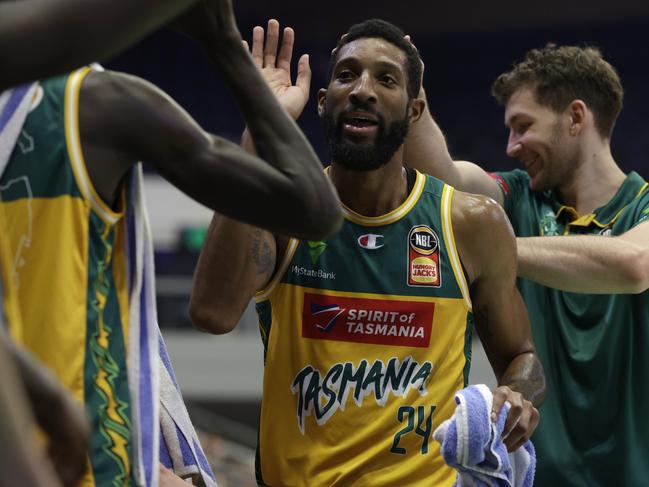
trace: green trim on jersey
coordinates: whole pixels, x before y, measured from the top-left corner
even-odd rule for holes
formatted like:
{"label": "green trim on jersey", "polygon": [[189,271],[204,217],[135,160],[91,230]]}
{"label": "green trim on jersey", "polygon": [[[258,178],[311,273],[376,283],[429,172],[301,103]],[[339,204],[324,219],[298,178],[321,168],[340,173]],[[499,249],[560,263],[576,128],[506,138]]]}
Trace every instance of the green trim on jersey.
{"label": "green trim on jersey", "polygon": [[[313,242],[300,242],[288,268],[281,279],[281,283],[317,288],[324,279],[327,283],[327,289],[333,291],[348,291],[377,294],[420,296],[430,296],[433,288],[437,297],[462,298],[462,294],[446,251],[447,247],[440,217],[442,192],[444,185],[441,181],[428,177],[419,200],[408,213],[396,221],[384,225],[364,226],[348,219],[339,233],[323,242],[319,242],[317,259],[313,259]],[[439,269],[441,284],[435,287],[408,283],[409,247],[408,234],[419,222],[431,222],[435,224],[430,226],[437,240],[440,258]],[[386,279],[387,262],[402,262],[398,278]],[[359,241],[365,235],[376,235],[372,249],[363,248]]]}
{"label": "green trim on jersey", "polygon": [[[649,417],[646,411],[649,401],[649,387],[645,387],[649,373],[649,290],[639,294],[594,295],[565,292],[545,287],[525,279],[518,279],[518,285],[529,311],[537,351],[545,369],[548,393],[540,410],[541,420],[533,438],[538,457],[536,485],[541,487],[574,486],[627,486],[646,485],[649,480]],[[525,171],[518,170],[499,174],[504,182],[505,208],[518,237],[553,235],[601,235],[605,238],[622,234],[643,221],[643,216],[649,209],[649,193],[646,182],[636,173],[632,172],[609,203],[595,210],[592,215],[580,216],[572,209],[562,206],[552,192],[534,193],[529,188],[529,177]]]}
{"label": "green trim on jersey", "polygon": [[94,417],[91,441],[91,458],[96,485],[125,486],[131,479],[131,433],[128,379],[125,364],[126,360],[119,306],[111,264],[115,233],[114,227],[107,227],[104,221],[95,214],[90,214],[90,226],[96,231],[89,231],[89,247],[86,360],[84,375],[85,395],[88,409],[98,413]]}

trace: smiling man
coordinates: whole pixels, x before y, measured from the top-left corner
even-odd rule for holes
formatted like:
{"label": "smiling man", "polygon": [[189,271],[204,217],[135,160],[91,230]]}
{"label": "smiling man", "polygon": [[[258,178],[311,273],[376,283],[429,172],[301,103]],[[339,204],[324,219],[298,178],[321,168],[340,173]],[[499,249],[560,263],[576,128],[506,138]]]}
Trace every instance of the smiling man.
{"label": "smiling man", "polygon": [[548,395],[541,410],[543,420],[533,439],[538,452],[536,486],[645,485],[649,476],[649,439],[639,431],[649,431],[649,420],[645,410],[649,400],[649,388],[644,386],[649,369],[649,207],[649,184],[637,173],[624,174],[611,154],[610,141],[614,124],[622,106],[623,90],[615,69],[594,48],[550,45],[529,51],[524,59],[494,82],[492,93],[505,108],[505,123],[509,130],[507,154],[520,160],[525,169],[489,175],[473,163],[452,161],[429,112],[413,128],[406,146],[408,163],[465,191],[487,194],[503,205],[517,234],[519,288],[529,309],[535,341],[548,378]]}
{"label": "smiling man", "polygon": [[[265,354],[264,385],[259,436],[258,483],[270,486],[451,486],[456,473],[443,462],[437,442],[431,441],[432,431],[455,411],[454,393],[466,385],[470,362],[471,322],[474,317],[500,385],[494,392],[494,413],[506,400],[512,404],[506,427],[508,448],[515,449],[527,440],[538,423],[537,405],[545,392],[543,372],[534,351],[527,314],[515,284],[515,248],[513,234],[502,209],[486,198],[457,192],[440,181],[403,167],[403,142],[410,124],[422,114],[423,102],[417,98],[422,70],[418,54],[399,29],[384,21],[372,20],[353,26],[332,54],[328,87],[318,92],[318,111],[323,120],[332,157],[328,174],[342,198],[345,222],[340,232],[324,241],[289,240],[222,217],[214,218],[197,268],[190,310],[195,326],[215,334],[232,330],[255,293]],[[308,60],[300,58],[297,83],[292,87],[289,74],[294,32],[287,28],[277,60],[279,25],[271,20],[264,50],[263,29],[254,30],[252,54],[282,105],[297,118],[308,99]]]}

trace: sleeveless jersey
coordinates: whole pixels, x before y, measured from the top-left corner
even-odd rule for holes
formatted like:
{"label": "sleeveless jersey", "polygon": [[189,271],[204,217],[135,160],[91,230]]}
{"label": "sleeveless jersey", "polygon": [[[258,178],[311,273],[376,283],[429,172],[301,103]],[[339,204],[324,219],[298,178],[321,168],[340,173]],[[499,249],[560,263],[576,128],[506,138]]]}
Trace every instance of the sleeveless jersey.
{"label": "sleeveless jersey", "polygon": [[450,215],[453,189],[436,179],[417,173],[413,188],[405,202],[390,213],[377,217],[364,217],[344,207],[345,221],[341,232],[327,240],[316,242],[291,240],[274,279],[256,298],[265,355],[265,368],[258,451],[258,483],[270,486],[451,486],[456,472],[446,465],[431,432],[454,412],[454,392],[466,386],[470,364],[471,304],[464,274],[456,249]]}
{"label": "sleeveless jersey", "polygon": [[130,445],[130,407],[126,365],[126,342],[128,326],[128,291],[124,241],[125,231],[123,218],[104,204],[94,189],[87,173],[79,138],[78,119],[78,101],[81,82],[89,70],[85,68],[71,74],[42,82],[9,162],[0,182],[1,208],[5,221],[10,257],[1,259],[3,273],[16,291],[22,322],[11,323],[12,335],[53,370],[63,384],[85,405],[91,420],[92,433],[89,457],[89,472],[80,485],[122,486],[131,484]]}
{"label": "sleeveless jersey", "polygon": [[[580,487],[649,485],[649,389],[646,385],[649,369],[649,290],[639,294],[588,294],[564,292],[519,278],[518,286],[528,308],[537,352],[545,370],[548,392],[540,408],[541,420],[533,438],[538,460],[535,484],[542,487],[573,486]],[[505,208],[518,237],[572,235],[600,235],[605,238],[622,234],[635,226],[649,221],[649,185],[637,173],[631,172],[611,201],[591,214],[579,216],[573,208],[563,206],[552,192],[536,193],[529,190],[529,177],[525,171],[517,170],[495,175],[505,194]]]}

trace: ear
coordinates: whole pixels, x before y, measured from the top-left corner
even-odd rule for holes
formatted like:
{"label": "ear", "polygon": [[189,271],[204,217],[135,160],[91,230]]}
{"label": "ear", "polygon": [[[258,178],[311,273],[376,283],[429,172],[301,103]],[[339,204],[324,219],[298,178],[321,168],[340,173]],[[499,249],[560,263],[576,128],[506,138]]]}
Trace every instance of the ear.
{"label": "ear", "polygon": [[586,128],[587,119],[592,119],[592,115],[586,104],[581,99],[576,99],[571,102],[568,107],[569,125],[569,133],[573,136],[578,135]]}
{"label": "ear", "polygon": [[409,122],[412,123],[416,122],[420,119],[423,114],[426,107],[426,101],[421,98],[415,98],[409,102],[408,114],[409,118]]}
{"label": "ear", "polygon": [[317,97],[317,104],[318,114],[320,118],[324,118],[327,89],[323,88],[322,88],[318,90]]}

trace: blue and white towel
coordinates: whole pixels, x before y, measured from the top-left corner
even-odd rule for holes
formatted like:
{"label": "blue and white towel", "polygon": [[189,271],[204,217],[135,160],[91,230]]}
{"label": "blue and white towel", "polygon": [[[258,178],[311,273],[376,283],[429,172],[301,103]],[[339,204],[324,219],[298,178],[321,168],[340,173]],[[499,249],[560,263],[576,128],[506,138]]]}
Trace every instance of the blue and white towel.
{"label": "blue and white towel", "polygon": [[456,409],[452,418],[444,422],[434,431],[433,436],[441,445],[441,453],[447,464],[457,470],[456,487],[529,487],[533,485],[536,463],[535,451],[532,442],[528,441],[514,452],[509,453],[501,438],[510,404],[505,403],[495,423],[490,420],[493,396],[486,384],[469,386],[455,394]]}
{"label": "blue and white towel", "polygon": [[26,118],[30,110],[34,95],[38,87],[38,83],[28,83],[5,91],[0,94],[0,177],[1,177],[13,151],[17,140],[21,133]]}
{"label": "blue and white towel", "polygon": [[157,322],[155,295],[153,247],[149,223],[142,192],[142,169],[139,163],[130,173],[127,211],[130,300],[128,365],[129,383],[133,405],[134,446],[135,472],[138,485],[147,486],[158,486],[159,461],[185,479],[191,477],[194,484],[216,487],[216,481],[200,445],[184,404]]}

